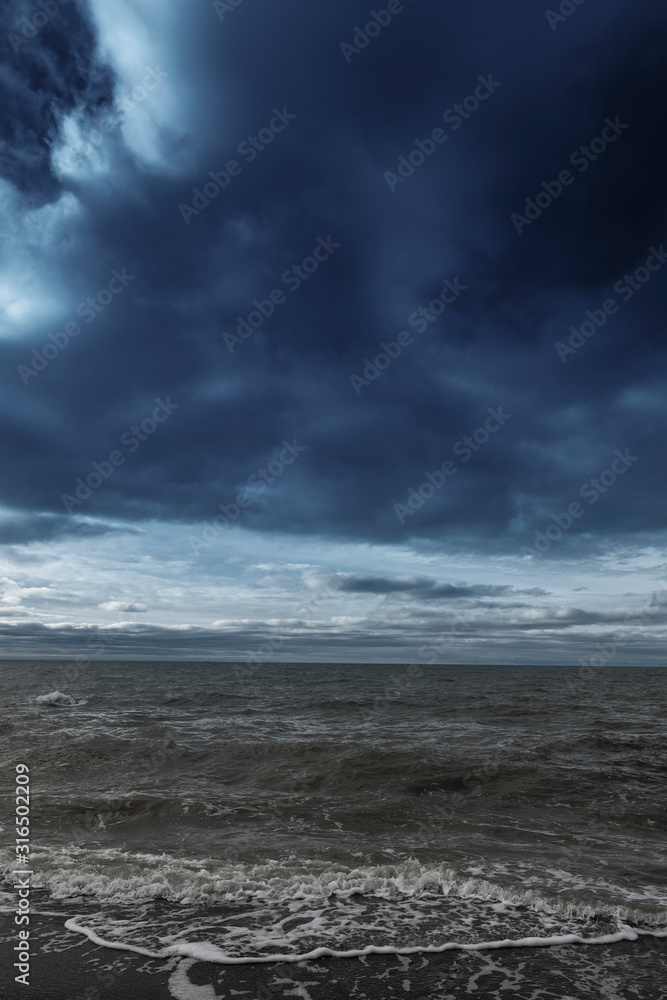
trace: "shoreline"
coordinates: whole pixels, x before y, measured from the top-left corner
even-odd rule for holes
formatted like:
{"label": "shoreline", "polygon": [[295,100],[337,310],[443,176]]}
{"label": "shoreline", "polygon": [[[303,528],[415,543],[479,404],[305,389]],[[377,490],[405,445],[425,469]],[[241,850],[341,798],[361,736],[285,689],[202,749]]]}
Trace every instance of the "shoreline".
{"label": "shoreline", "polygon": [[0,942],[1,993],[8,1000],[29,996],[46,1000],[134,1000],[215,1000],[240,994],[256,1000],[272,1000],[287,996],[300,996],[309,1000],[337,1000],[350,995],[372,1000],[388,1000],[392,997],[427,996],[432,1000],[457,1000],[472,990],[478,998],[497,997],[510,988],[515,996],[530,997],[541,988],[541,1000],[599,996],[612,986],[617,996],[631,996],[636,1000],[667,1000],[667,938],[642,935],[635,941],[625,939],[614,943],[521,945],[400,954],[373,954],[357,958],[326,958],[288,963],[264,962],[221,964],[183,956],[161,959],[98,945],[80,933],[66,930],[62,917],[34,914],[31,921],[30,986],[15,983],[11,974],[14,959],[12,938]]}

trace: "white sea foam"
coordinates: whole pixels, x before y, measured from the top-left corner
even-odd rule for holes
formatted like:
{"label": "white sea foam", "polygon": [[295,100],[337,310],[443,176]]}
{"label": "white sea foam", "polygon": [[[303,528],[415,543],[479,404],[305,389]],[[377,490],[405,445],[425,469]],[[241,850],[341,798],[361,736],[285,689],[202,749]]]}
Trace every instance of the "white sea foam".
{"label": "white sea foam", "polygon": [[59,691],[55,691],[50,693],[38,696],[35,700],[36,704],[41,704],[63,706],[78,706],[87,704],[87,698],[77,701],[70,695],[64,694]]}
{"label": "white sea foam", "polygon": [[[43,852],[37,845],[33,854],[33,886],[47,889],[60,900],[82,895],[118,905],[162,901],[187,905],[235,902],[346,899],[358,896],[388,901],[398,899],[481,899],[500,906],[521,907],[567,919],[591,920],[601,918],[667,927],[667,898],[629,893],[623,899],[620,888],[604,882],[604,893],[596,892],[593,884],[582,898],[582,885],[563,870],[551,890],[539,885],[508,886],[492,869],[470,876],[446,864],[426,865],[412,859],[393,864],[352,867],[304,859],[275,860],[252,866],[209,857],[200,859],[111,848],[86,849],[70,846]],[[10,851],[0,854],[0,871],[12,872],[13,859]]]}
{"label": "white sea foam", "polygon": [[[402,947],[398,945],[367,945],[361,948],[338,949],[325,946],[319,946],[304,952],[277,951],[260,954],[232,955],[209,942],[184,941],[155,950],[112,939],[106,939],[88,926],[70,917],[65,924],[67,929],[82,934],[99,946],[131,952],[155,959],[164,959],[177,956],[221,964],[236,965],[288,962],[292,963],[315,960],[323,957],[342,958],[359,958],[369,955],[395,955],[434,954],[452,950],[476,951],[512,947],[543,947],[552,945],[585,944],[606,945],[625,940],[635,941],[642,935],[657,937],[667,937],[667,931],[637,931],[627,925],[613,933],[591,937],[572,933],[478,941],[473,943],[447,941],[437,945],[420,944]],[[266,937],[255,942],[262,948],[273,942]]]}
{"label": "white sea foam", "polygon": [[208,858],[199,860],[110,849],[70,848],[33,857],[33,887],[49,889],[54,903],[59,900],[68,928],[106,946],[153,957],[180,956],[221,963],[296,961],[328,955],[341,957],[445,951],[451,948],[475,949],[577,942],[604,943],[634,939],[640,934],[667,935],[667,910],[651,905],[624,905],[590,895],[584,900],[568,893],[563,883],[559,894],[542,888],[500,885],[491,875],[470,877],[445,865],[425,866],[416,861],[352,868],[296,859],[249,866]]}

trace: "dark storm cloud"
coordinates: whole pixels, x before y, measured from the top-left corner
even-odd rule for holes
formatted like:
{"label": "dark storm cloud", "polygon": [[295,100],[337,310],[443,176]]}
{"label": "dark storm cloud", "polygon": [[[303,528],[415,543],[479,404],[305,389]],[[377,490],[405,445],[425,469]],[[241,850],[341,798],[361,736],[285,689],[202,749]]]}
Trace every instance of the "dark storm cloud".
{"label": "dark storm cloud", "polygon": [[474,599],[484,597],[501,597],[522,594],[534,596],[543,596],[547,593],[539,588],[520,590],[508,585],[467,585],[439,584],[436,580],[428,578],[393,578],[355,574],[338,574],[334,579],[334,587],[344,592],[379,595],[384,594],[403,593],[421,600],[443,600]]}
{"label": "dark storm cloud", "polygon": [[2,69],[0,73],[0,146],[2,158],[2,176],[11,182],[34,203],[50,200],[57,195],[61,185],[51,166],[51,149],[62,115],[78,107],[93,113],[111,102],[112,74],[95,59],[93,32],[83,6],[79,7],[71,0],[64,6],[47,5],[48,12],[37,4],[23,1],[3,4],[0,14],[0,44],[2,48]]}
{"label": "dark storm cloud", "polygon": [[[26,385],[17,372],[57,327],[39,323],[29,337],[1,341],[4,394],[2,461],[14,474],[2,485],[5,504],[62,515],[64,495],[111,454],[128,428],[148,417],[156,397],[169,394],[181,409],[84,502],[87,516],[205,521],[232,502],[249,477],[272,460],[283,439],[295,439],[308,450],[241,514],[246,527],[390,542],[412,538],[517,551],[579,497],[582,485],[608,468],[617,449],[630,448],[641,460],[576,521],[562,544],[572,549],[583,532],[600,540],[665,528],[663,444],[665,354],[661,339],[666,267],[623,303],[612,284],[639,265],[667,233],[663,180],[667,147],[664,128],[665,14],[661,3],[588,5],[552,32],[542,10],[526,0],[507,9],[483,1],[434,9],[415,3],[347,63],[339,47],[369,18],[366,4],[348,1],[328,10],[297,2],[288,7],[258,1],[221,22],[210,4],[176,6],[159,57],[172,95],[190,95],[185,126],[165,125],[156,141],[156,158],[142,162],[118,128],[104,140],[109,171],[55,175],[48,151],[63,140],[63,115],[74,110],[92,124],[109,102],[111,71],[96,48],[88,7],[71,5],[7,61],[3,175],[25,198],[50,199],[70,191],[80,207],[68,240],[39,250],[68,289],[65,321],[77,319],[77,306],[106,286],[114,267],[134,275],[128,287]],[[629,126],[541,215],[518,235],[509,217],[567,166],[571,152],[599,135],[608,116]],[[563,364],[553,346],[611,295],[619,300],[619,312]],[[448,128],[448,139],[392,193],[384,177],[439,125]],[[448,459],[457,463],[457,474],[401,523],[392,510]],[[243,169],[186,225],[180,208],[234,157]],[[501,405],[512,419],[464,462],[453,449]],[[441,117],[491,74],[501,86],[454,130]],[[403,329],[415,338],[356,394],[351,382]],[[411,316],[439,295],[445,277],[468,288],[422,331]],[[275,119],[275,109],[296,116],[250,161],[237,147]],[[292,287],[319,237],[341,245]],[[224,339],[254,312],[260,320],[254,333],[229,350]],[[440,593],[423,593],[429,599],[493,595]],[[269,316],[270,296],[275,288],[285,297]],[[7,31],[24,8],[8,6]]]}

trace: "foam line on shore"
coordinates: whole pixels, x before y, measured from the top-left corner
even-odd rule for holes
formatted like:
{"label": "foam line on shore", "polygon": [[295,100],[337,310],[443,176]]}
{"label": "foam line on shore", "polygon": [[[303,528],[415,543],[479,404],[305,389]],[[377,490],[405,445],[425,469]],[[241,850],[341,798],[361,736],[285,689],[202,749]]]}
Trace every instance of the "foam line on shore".
{"label": "foam line on shore", "polygon": [[94,944],[115,950],[128,951],[153,959],[164,959],[176,956],[194,958],[200,961],[229,965],[280,963],[294,963],[327,957],[340,959],[364,957],[370,955],[393,955],[438,954],[451,950],[476,951],[514,947],[544,947],[573,944],[594,945],[613,944],[624,940],[635,941],[641,936],[661,938],[667,936],[667,930],[639,931],[627,926],[615,933],[588,938],[573,934],[557,935],[542,938],[532,937],[466,944],[450,942],[435,946],[411,946],[403,948],[391,946],[368,946],[362,949],[338,951],[325,947],[320,947],[305,953],[291,955],[278,953],[266,956],[230,956],[211,945],[187,942],[170,946],[157,952],[139,946],[109,941],[101,937],[91,929],[71,918],[65,922],[66,929],[84,935]]}

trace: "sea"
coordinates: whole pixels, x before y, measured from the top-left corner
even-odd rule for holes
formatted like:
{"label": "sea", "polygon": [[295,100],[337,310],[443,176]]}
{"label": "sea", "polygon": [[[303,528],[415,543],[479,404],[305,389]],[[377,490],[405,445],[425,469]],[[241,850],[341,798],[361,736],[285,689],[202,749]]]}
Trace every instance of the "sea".
{"label": "sea", "polygon": [[16,764],[27,765],[30,782],[30,871],[39,906],[61,918],[64,930],[110,947],[155,957],[184,956],[222,964],[289,962],[326,956],[413,955],[463,949],[586,942],[613,948],[617,942],[667,936],[667,669],[611,667],[597,670],[546,667],[317,664],[239,664],[204,662],[68,662],[24,660],[0,663],[0,740],[3,809],[0,857],[5,880],[0,900],[6,913],[13,911],[15,862],[13,806]]}

